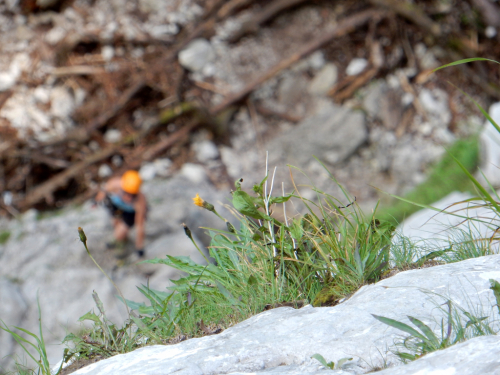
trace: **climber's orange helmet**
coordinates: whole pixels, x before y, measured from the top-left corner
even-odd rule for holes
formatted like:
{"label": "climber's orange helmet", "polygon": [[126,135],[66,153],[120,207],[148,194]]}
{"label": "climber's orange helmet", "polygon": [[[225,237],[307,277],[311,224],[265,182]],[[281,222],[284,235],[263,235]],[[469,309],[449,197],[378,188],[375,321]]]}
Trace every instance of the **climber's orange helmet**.
{"label": "climber's orange helmet", "polygon": [[128,193],[133,195],[138,194],[142,181],[140,176],[138,172],[133,170],[128,170],[122,175],[121,182],[121,187],[124,192]]}

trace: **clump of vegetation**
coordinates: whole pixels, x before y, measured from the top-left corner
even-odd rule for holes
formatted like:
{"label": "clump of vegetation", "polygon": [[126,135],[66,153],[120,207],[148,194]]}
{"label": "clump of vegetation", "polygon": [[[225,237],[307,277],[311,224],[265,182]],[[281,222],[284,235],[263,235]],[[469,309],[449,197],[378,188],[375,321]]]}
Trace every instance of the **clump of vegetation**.
{"label": "clump of vegetation", "polygon": [[[400,321],[385,317],[372,314],[373,317],[383,323],[409,334],[410,335],[396,342],[393,352],[396,355],[405,363],[412,361],[432,352],[446,348],[475,337],[489,335],[494,335],[498,333],[500,329],[493,319],[490,319],[489,314],[482,316],[476,311],[471,312],[464,309],[449,299],[446,299],[445,304],[437,304],[440,310],[445,317],[441,320],[439,337],[430,327],[420,320],[412,316],[408,316],[409,321],[416,327],[414,328]],[[490,279],[491,286],[490,288],[494,293],[497,303],[497,307],[500,302],[500,283],[494,280]]]}

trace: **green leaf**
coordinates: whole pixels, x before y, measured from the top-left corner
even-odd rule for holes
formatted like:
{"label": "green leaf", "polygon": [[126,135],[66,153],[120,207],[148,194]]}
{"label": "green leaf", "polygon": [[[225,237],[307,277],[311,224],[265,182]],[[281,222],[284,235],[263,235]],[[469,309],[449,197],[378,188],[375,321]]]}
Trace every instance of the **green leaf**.
{"label": "green leaf", "polygon": [[429,260],[431,260],[444,255],[447,252],[452,250],[450,249],[446,249],[444,250],[434,251],[420,258],[415,262],[413,263],[416,264],[423,263]]}
{"label": "green leaf", "polygon": [[404,360],[414,361],[417,357],[416,355],[408,354],[410,353],[401,352],[397,352],[396,355]]}
{"label": "green leaf", "polygon": [[478,61],[488,61],[493,62],[498,64],[500,63],[494,60],[485,58],[481,58],[475,57],[476,58],[471,58],[459,60],[442,66],[437,68],[433,70],[433,72],[437,72],[436,71],[444,68],[458,65],[471,62]]}
{"label": "green leaf", "polygon": [[388,318],[371,314],[373,317],[383,323],[393,327],[401,330],[415,337],[420,339],[425,342],[427,338],[411,327],[404,323]]}
{"label": "green leaf", "polygon": [[268,175],[266,175],[264,179],[261,181],[259,185],[254,185],[252,190],[261,196],[264,196],[263,189],[264,184],[268,178]]}
{"label": "green leaf", "polygon": [[500,207],[498,204],[488,192],[467,169],[456,157],[451,154],[450,155],[456,162],[476,187],[481,193],[484,198],[493,206],[496,212],[500,214]]}
{"label": "green leaf", "polygon": [[257,284],[257,279],[254,275],[250,275],[248,279],[247,284],[249,287],[253,285]]}
{"label": "green leaf", "polygon": [[70,333],[66,335],[62,341],[62,343],[68,342],[70,341],[79,340],[80,338],[72,333]]}
{"label": "green leaf", "polygon": [[333,370],[335,367],[335,366],[334,362],[329,362],[327,363],[323,356],[319,354],[315,354],[310,357],[317,360],[323,365],[323,366],[329,368]]}
{"label": "green leaf", "polygon": [[294,218],[292,224],[290,228],[289,228],[291,236],[296,240],[300,240],[302,238],[303,234],[303,229],[301,225],[301,220],[299,219]]}
{"label": "green leaf", "polygon": [[483,317],[477,318],[468,312],[464,311],[464,315],[466,315],[469,319],[470,320],[466,323],[466,327],[464,328],[468,328],[469,326],[478,324],[482,321],[488,318],[489,317]]}
{"label": "green leaf", "polygon": [[[138,303],[127,299],[125,300],[128,307],[133,310],[137,310],[141,307],[145,306],[144,302]],[[138,289],[140,290],[139,287]]]}
{"label": "green leaf", "polygon": [[292,196],[293,195],[289,195],[287,196],[275,197],[271,197],[270,201],[270,205],[273,204],[277,204],[287,202]]}
{"label": "green leaf", "polygon": [[409,316],[408,315],[409,320],[416,326],[421,330],[428,339],[428,343],[429,341],[431,343],[433,348],[435,349],[439,348],[439,341],[435,335],[430,328],[421,321],[413,317]]}
{"label": "green leaf", "polygon": [[235,299],[232,295],[220,282],[216,281],[215,282],[215,283],[218,289],[226,298],[232,305],[239,305],[240,303],[239,301]]}
{"label": "green leaf", "polygon": [[102,323],[99,317],[95,314],[91,312],[89,312],[79,318],[78,321],[82,321],[87,320],[93,321],[99,324],[101,324]]}
{"label": "green leaf", "polygon": [[255,206],[255,202],[253,198],[249,194],[245,192],[240,190],[233,193],[233,200],[232,202],[235,209],[245,216],[249,216],[256,219],[265,220],[272,220],[269,216],[259,211]]}

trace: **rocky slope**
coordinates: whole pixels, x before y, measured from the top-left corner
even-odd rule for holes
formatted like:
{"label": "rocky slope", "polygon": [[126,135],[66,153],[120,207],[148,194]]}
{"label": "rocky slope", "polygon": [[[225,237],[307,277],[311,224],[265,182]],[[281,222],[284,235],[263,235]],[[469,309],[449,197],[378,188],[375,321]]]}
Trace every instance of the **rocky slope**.
{"label": "rocky slope", "polygon": [[[63,1],[45,8],[37,2],[14,1],[0,3],[0,167],[1,212],[17,220],[0,219],[0,234],[8,240],[0,245],[0,294],[2,301],[0,316],[9,326],[18,325],[35,332],[37,328],[36,296],[38,290],[47,342],[57,344],[67,329],[77,329],[76,320],[93,306],[91,292],[95,289],[103,300],[111,318],[121,322],[124,317],[113,290],[86,255],[75,230],[81,225],[89,237],[90,250],[112,275],[128,299],[139,299],[135,286],[149,281],[152,286],[162,290],[175,275],[165,268],[135,265],[135,258],[127,258],[125,266],[115,269],[116,260],[103,249],[110,232],[105,211],[88,203],[46,215],[33,209],[19,215],[19,209],[61,207],[75,199],[85,201],[102,181],[128,167],[140,168],[151,209],[148,223],[147,255],[151,257],[178,254],[196,254],[179,226],[184,221],[192,228],[216,225],[211,216],[193,206],[190,199],[198,192],[211,202],[226,202],[233,181],[243,176],[248,186],[262,179],[266,171],[266,150],[269,154],[267,166],[271,171],[277,165],[276,186],[292,191],[287,163],[303,169],[317,186],[338,197],[340,193],[312,156],[317,155],[364,208],[372,208],[379,195],[368,184],[400,195],[424,179],[428,166],[443,153],[443,146],[475,132],[482,123],[459,94],[428,71],[448,59],[442,50],[408,20],[383,18],[372,38],[366,38],[369,27],[365,24],[350,36],[342,36],[278,71],[253,89],[241,106],[229,110],[223,121],[195,127],[160,152],[147,153],[191,125],[188,115],[161,124],[160,117],[180,103],[193,102],[210,111],[281,62],[352,15],[371,6],[368,2],[346,2],[344,7],[331,6],[330,2],[309,2],[280,13],[254,33],[232,44],[229,40],[242,25],[265,7],[259,2],[251,2],[228,13],[207,33],[199,33],[192,44],[186,42],[210,12],[210,3],[190,1]],[[0,358],[17,351],[10,337],[0,331]],[[75,165],[82,167],[59,185],[50,185]],[[462,1],[456,9],[443,9],[444,18],[471,7]],[[61,346],[49,346],[49,356],[52,361],[60,359]],[[488,51],[495,51],[494,37],[485,37],[481,28],[481,42],[493,45]],[[119,143],[145,133],[136,143]],[[391,21],[407,33],[393,33]],[[473,71],[479,81],[484,78],[480,69]],[[484,91],[480,99],[487,103],[490,98]],[[307,181],[295,172],[296,183]],[[47,181],[52,189],[38,190]],[[455,76],[457,84],[468,79]],[[201,229],[195,235],[203,240]],[[103,151],[107,157],[95,158]]]}
{"label": "rocky slope", "polygon": [[[347,301],[334,307],[314,308],[310,305],[297,310],[290,308],[280,308],[261,313],[217,335],[194,339],[171,346],[152,346],[95,363],[78,371],[73,374],[186,374],[318,374],[322,373],[361,374],[380,366],[396,366],[398,362],[391,353],[386,353],[403,333],[376,320],[371,314],[380,315],[408,323],[407,316],[416,317],[432,327],[440,338],[441,323],[441,318],[446,319],[446,309],[439,307],[449,299],[465,310],[477,316],[491,316],[492,322],[498,312],[492,309],[495,299],[488,279],[500,280],[500,255],[494,255],[426,269],[407,271],[373,285],[363,287]],[[470,340],[463,344],[424,357],[406,366],[383,370],[380,374],[487,374],[497,374],[500,370],[498,336],[487,336]],[[334,371],[327,369],[309,357],[317,353],[336,363],[345,357],[353,359]]]}

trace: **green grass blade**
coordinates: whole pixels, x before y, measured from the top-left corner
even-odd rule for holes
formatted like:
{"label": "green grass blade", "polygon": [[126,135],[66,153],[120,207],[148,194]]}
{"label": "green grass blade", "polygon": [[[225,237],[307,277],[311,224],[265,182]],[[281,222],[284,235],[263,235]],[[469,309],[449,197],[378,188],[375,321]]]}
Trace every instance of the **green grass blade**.
{"label": "green grass blade", "polygon": [[404,323],[388,318],[371,314],[373,317],[383,323],[403,331],[426,342],[428,341],[428,339],[420,333],[408,325]]}
{"label": "green grass blade", "polygon": [[434,349],[440,348],[439,347],[439,341],[431,329],[425,324],[421,321],[413,317],[409,316],[408,315],[409,320],[416,326],[420,329],[432,344]]}
{"label": "green grass blade", "polygon": [[483,196],[495,209],[498,214],[500,214],[500,207],[498,204],[489,193],[465,167],[461,162],[452,155],[451,156],[457,163],[464,172],[473,183]]}
{"label": "green grass blade", "polygon": [[433,72],[437,72],[436,71],[444,68],[458,65],[476,61],[489,61],[498,64],[500,63],[494,60],[485,58],[481,58],[475,57],[476,58],[472,58],[464,59],[447,64],[437,68],[433,70]]}
{"label": "green grass blade", "polygon": [[464,95],[475,104],[475,105],[487,119],[496,129],[500,134],[500,127],[491,117],[486,110],[483,109],[481,105],[468,94],[456,86],[449,82],[449,83],[462,93]]}

